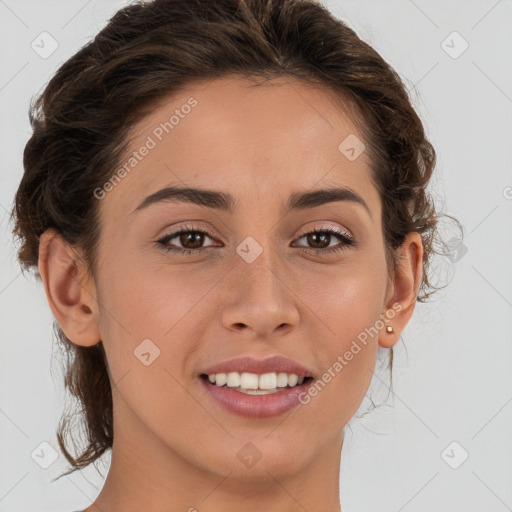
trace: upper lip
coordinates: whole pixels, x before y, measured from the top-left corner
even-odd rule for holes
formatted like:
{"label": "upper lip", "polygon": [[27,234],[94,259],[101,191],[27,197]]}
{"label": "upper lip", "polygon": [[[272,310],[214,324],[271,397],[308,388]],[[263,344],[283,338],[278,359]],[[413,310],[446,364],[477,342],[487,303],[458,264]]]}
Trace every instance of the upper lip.
{"label": "upper lip", "polygon": [[250,356],[234,358],[203,369],[200,373],[210,375],[220,373],[238,372],[240,373],[245,372],[259,374],[285,372],[291,374],[295,374],[299,377],[313,377],[312,371],[298,363],[285,357],[276,355],[262,359],[255,358]]}

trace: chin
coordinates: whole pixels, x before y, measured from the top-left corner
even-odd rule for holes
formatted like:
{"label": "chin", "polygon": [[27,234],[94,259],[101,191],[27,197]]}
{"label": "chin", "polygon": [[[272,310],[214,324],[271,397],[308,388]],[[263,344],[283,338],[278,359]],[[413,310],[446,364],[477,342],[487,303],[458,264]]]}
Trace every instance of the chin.
{"label": "chin", "polygon": [[[274,478],[279,479],[286,478],[293,475],[309,464],[309,453],[305,450],[299,449],[296,445],[269,439],[262,436],[255,439],[236,442],[229,449],[217,455],[216,462],[208,464],[209,470],[223,477],[229,475],[229,479],[241,482],[264,482]],[[302,458],[296,456],[300,453]]]}

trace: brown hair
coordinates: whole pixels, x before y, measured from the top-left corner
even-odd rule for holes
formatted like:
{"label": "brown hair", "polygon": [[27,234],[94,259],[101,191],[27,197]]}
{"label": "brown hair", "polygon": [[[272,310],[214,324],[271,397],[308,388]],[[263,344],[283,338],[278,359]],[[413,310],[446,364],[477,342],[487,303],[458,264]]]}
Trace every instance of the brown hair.
{"label": "brown hair", "polygon": [[[48,228],[55,228],[69,244],[83,249],[91,274],[95,275],[99,231],[98,202],[92,192],[104,184],[121,162],[129,142],[130,129],[160,101],[194,81],[216,79],[230,74],[268,78],[289,76],[328,88],[336,93],[344,105],[349,105],[361,129],[371,162],[372,177],[383,201],[382,226],[389,269],[393,273],[396,263],[396,250],[410,231],[420,232],[424,246],[423,278],[417,300],[423,303],[435,289],[429,281],[428,269],[436,238],[438,217],[432,200],[426,189],[435,166],[436,154],[411,103],[400,77],[373,48],[359,38],[354,31],[314,0],[156,0],[132,4],[118,11],[98,34],[60,67],[43,92],[30,107],[29,116],[33,132],[24,149],[24,174],[17,192],[11,217],[15,217],[14,233],[21,243],[18,256],[23,270],[37,267],[40,235]],[[102,341],[91,347],[77,346],[70,341],[55,321],[54,326],[60,346],[66,356],[65,385],[81,406],[88,446],[75,458],[66,448],[65,438],[70,432],[71,417],[63,415],[57,431],[58,444],[72,467],[67,474],[95,462],[113,443],[112,393]],[[392,373],[393,352],[391,348],[389,368]]]}

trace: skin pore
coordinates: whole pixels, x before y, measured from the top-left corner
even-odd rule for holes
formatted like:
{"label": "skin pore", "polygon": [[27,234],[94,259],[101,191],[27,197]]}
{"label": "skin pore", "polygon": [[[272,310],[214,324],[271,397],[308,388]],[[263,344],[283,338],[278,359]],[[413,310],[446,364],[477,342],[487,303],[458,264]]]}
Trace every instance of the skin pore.
{"label": "skin pore", "polygon": [[[110,470],[101,493],[86,512],[179,511],[340,512],[339,477],[343,430],[362,402],[372,378],[378,347],[393,347],[412,315],[422,275],[422,246],[420,234],[411,232],[399,250],[402,256],[393,280],[388,277],[381,224],[381,199],[371,179],[366,152],[351,162],[337,147],[350,134],[363,137],[325,89],[289,78],[274,79],[257,87],[247,79],[229,77],[189,86],[154,110],[136,126],[130,150],[137,151],[151,136],[157,144],[99,202],[101,225],[97,276],[89,277],[84,262],[77,259],[78,248],[71,248],[51,229],[41,237],[39,268],[51,310],[68,338],[78,345],[91,346],[102,340],[106,351],[113,390],[115,436]],[[393,325],[393,335],[381,328],[339,373],[306,405],[299,405],[284,415],[264,419],[244,418],[224,409],[208,396],[199,379],[200,369],[240,356],[266,357],[280,354],[305,366],[319,379],[366,329],[372,326],[395,305],[399,310],[386,325]],[[228,193],[234,198],[233,211],[169,199],[136,209],[147,196],[169,186],[192,187]],[[357,201],[343,200],[287,210],[290,195],[333,187],[348,188],[362,198],[368,209]],[[193,97],[198,103],[159,141],[153,131]],[[161,352],[150,365],[144,365],[133,353],[144,339],[149,339]],[[263,250],[250,264],[235,249],[250,236]],[[157,241],[182,228],[193,232],[188,236],[167,237],[165,246],[195,250],[191,255],[169,252]],[[249,468],[237,455],[250,442],[262,457]],[[351,246],[327,229],[337,229],[356,242]],[[324,231],[324,237],[305,236],[315,229]],[[328,249],[342,245],[342,251],[327,253]]]}

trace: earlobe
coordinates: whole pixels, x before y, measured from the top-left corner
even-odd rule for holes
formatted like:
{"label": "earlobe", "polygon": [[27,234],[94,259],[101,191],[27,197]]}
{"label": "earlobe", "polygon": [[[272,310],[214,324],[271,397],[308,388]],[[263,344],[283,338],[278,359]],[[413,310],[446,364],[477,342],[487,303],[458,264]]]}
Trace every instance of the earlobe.
{"label": "earlobe", "polygon": [[52,228],[45,231],[40,238],[38,266],[39,271],[49,305],[56,320],[66,336],[75,344],[86,346],[91,346],[101,341],[98,325],[98,311],[94,281],[87,275],[87,264],[78,251],[65,241],[61,234]]}
{"label": "earlobe", "polygon": [[[410,232],[404,242],[397,250],[399,254],[397,266],[391,289],[390,296],[386,302],[386,310],[382,313],[385,320],[385,326],[379,333],[379,347],[390,348],[396,344],[413,314],[423,273],[423,245],[421,235],[416,232]],[[387,327],[392,326],[392,333]]]}

